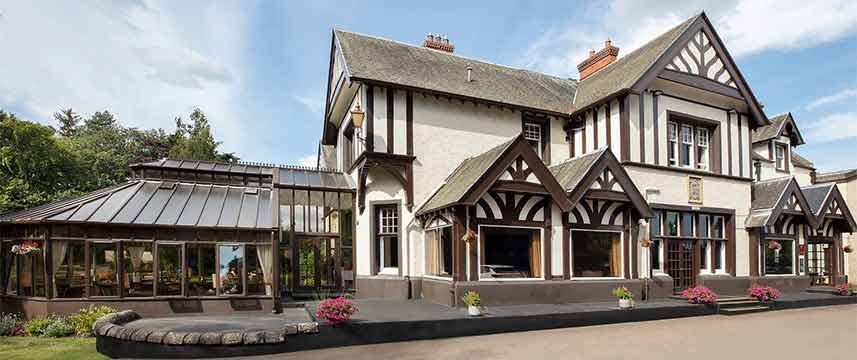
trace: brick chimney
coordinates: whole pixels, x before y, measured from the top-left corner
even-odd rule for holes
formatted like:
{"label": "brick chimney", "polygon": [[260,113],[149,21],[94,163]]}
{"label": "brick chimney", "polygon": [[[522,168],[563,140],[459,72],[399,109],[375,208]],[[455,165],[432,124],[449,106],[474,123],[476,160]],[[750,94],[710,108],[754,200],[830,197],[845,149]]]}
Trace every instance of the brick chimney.
{"label": "brick chimney", "polygon": [[619,49],[618,47],[612,46],[611,40],[607,39],[604,43],[604,48],[597,52],[593,50],[589,50],[589,57],[578,65],[577,68],[580,74],[580,81],[616,60],[618,55]]}
{"label": "brick chimney", "polygon": [[454,46],[449,43],[448,37],[443,36],[436,34],[429,33],[426,38],[423,47],[436,50],[452,53],[454,52]]}

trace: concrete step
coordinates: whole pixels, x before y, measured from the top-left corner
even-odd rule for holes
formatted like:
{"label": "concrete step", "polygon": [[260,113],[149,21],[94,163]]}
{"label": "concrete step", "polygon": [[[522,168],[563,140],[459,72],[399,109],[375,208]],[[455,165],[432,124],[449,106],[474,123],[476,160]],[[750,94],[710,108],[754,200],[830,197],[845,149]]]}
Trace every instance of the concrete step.
{"label": "concrete step", "polygon": [[752,306],[757,306],[761,303],[756,300],[743,300],[741,301],[717,302],[720,309],[724,309],[731,308],[738,308]]}
{"label": "concrete step", "polygon": [[763,312],[771,309],[767,306],[756,305],[758,306],[749,306],[730,308],[722,308],[719,310],[719,314],[728,316],[745,314]]}
{"label": "concrete step", "polygon": [[805,291],[811,293],[835,294],[836,292],[834,288],[829,286],[814,286],[806,289]]}

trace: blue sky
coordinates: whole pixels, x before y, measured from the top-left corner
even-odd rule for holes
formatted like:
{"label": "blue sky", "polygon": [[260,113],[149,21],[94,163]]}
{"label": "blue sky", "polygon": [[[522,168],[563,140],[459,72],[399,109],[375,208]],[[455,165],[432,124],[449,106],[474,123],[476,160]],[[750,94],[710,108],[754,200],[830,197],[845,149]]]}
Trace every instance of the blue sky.
{"label": "blue sky", "polygon": [[321,130],[331,31],[336,27],[420,45],[427,32],[447,34],[461,55],[576,79],[575,65],[609,36],[622,55],[702,9],[707,12],[768,115],[791,110],[808,143],[796,149],[823,171],[857,167],[857,48],[857,1],[721,1],[705,0],[644,2],[619,0],[599,2],[428,1],[402,2],[383,1],[229,2],[92,1],[70,2],[0,0],[0,107],[31,120],[49,123],[52,112],[70,106],[85,115],[108,108],[127,126],[172,128],[174,116],[187,115],[195,105],[203,109],[212,121],[216,136],[224,141],[223,150],[234,151],[245,160],[281,163],[303,163],[313,156]]}

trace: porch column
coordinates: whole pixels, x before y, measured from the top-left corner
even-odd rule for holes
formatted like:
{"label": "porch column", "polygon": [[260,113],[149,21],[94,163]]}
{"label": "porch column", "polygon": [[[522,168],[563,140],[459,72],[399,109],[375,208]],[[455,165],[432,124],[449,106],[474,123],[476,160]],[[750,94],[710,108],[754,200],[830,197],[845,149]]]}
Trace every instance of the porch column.
{"label": "porch column", "polygon": [[553,203],[551,200],[545,207],[544,230],[543,269],[544,267],[543,275],[545,280],[552,280],[552,211]]}
{"label": "porch column", "polygon": [[453,238],[452,240],[455,245],[453,247],[453,281],[466,281],[466,244],[461,240],[466,231],[466,222],[465,207],[455,207],[453,210]]}

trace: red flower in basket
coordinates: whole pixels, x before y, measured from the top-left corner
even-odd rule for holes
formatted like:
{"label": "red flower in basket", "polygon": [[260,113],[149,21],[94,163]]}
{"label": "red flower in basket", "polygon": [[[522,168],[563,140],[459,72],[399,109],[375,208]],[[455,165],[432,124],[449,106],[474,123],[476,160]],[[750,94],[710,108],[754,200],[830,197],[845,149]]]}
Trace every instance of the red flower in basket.
{"label": "red flower in basket", "polygon": [[477,235],[472,229],[468,229],[468,230],[462,238],[462,239],[464,242],[468,242],[472,241],[476,239]]}

